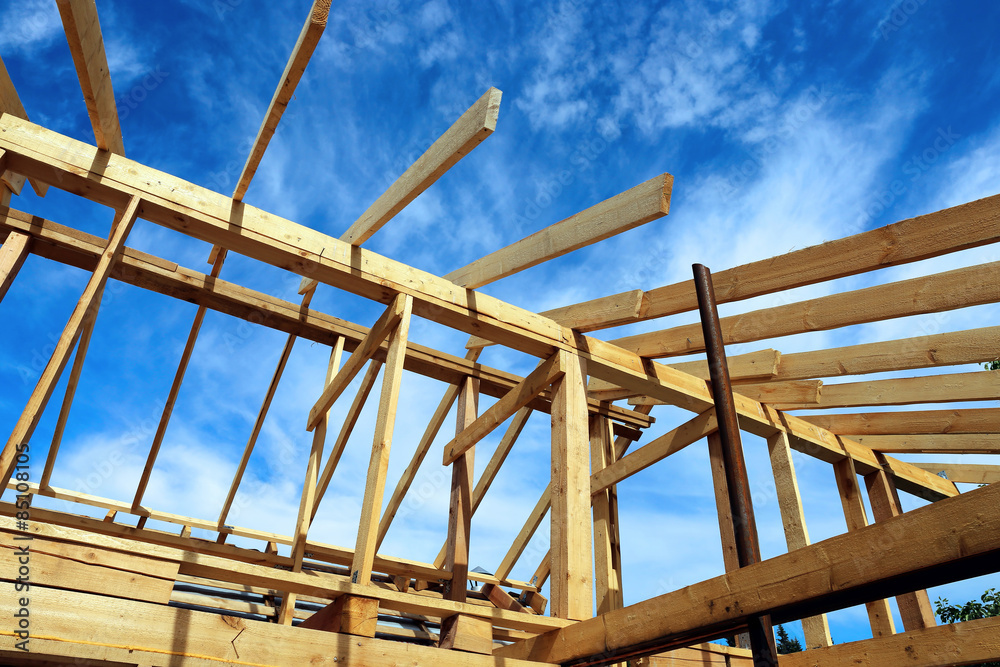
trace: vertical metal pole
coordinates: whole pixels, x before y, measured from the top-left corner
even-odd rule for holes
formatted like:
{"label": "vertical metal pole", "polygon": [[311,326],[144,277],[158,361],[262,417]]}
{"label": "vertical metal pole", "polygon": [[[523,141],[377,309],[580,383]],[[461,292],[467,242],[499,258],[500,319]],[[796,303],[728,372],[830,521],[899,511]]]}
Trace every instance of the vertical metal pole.
{"label": "vertical metal pole", "polygon": [[[722,451],[734,527],[738,559],[741,568],[761,560],[757,533],[747,473],[721,329],[710,270],[701,264],[693,264],[693,271],[717,417],[722,444]],[[748,628],[755,667],[777,667],[778,663],[770,615],[762,615],[748,619]]]}

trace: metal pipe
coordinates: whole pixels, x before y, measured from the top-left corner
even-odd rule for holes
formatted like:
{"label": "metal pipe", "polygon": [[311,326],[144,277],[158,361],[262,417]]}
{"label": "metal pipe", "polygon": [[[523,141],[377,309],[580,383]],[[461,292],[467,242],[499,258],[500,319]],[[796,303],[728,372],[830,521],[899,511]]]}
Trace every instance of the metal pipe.
{"label": "metal pipe", "polygon": [[[741,567],[760,562],[761,558],[749,484],[735,405],[710,271],[703,264],[693,264],[693,272],[710,374],[712,391],[722,444],[722,452],[734,529],[738,559]],[[748,618],[748,630],[755,667],[777,667],[777,653],[769,614]]]}

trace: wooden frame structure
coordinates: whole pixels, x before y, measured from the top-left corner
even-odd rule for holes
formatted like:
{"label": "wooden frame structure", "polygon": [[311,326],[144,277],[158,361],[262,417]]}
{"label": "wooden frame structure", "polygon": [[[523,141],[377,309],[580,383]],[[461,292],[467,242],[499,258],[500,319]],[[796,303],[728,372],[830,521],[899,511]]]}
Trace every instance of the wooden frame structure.
{"label": "wooden frame structure", "polygon": [[[760,343],[759,351],[729,358],[741,430],[766,438],[789,554],[739,568],[706,362],[669,363],[669,358],[705,351],[699,325],[665,326],[654,332],[602,340],[585,333],[696,310],[693,282],[632,291],[537,314],[472,290],[668,214],[672,176],[660,175],[445,276],[437,277],[365,250],[362,244],[495,130],[501,92],[488,89],[338,240],[242,202],[258,165],[326,24],[330,1],[314,2],[232,196],[210,191],[126,158],[94,0],[59,0],[59,6],[97,144],[89,146],[29,122],[6,70],[0,67],[1,299],[29,253],[81,268],[92,274],[0,456],[3,585],[17,585],[16,561],[31,544],[30,654],[20,649],[29,636],[10,623],[24,605],[8,594],[0,598],[0,654],[8,664],[51,664],[78,659],[108,665],[438,664],[443,665],[613,664],[628,658],[663,665],[699,657],[706,664],[749,664],[748,651],[701,642],[741,634],[751,616],[769,614],[778,622],[802,619],[809,651],[780,664],[890,664],[899,651],[915,652],[923,665],[955,664],[954,646],[968,660],[1000,659],[993,620],[964,624],[953,633],[937,627],[924,588],[1000,569],[1000,466],[903,462],[890,453],[995,453],[1000,451],[1000,410],[991,408],[865,413],[864,407],[998,399],[998,371],[822,385],[822,379],[989,361],[1000,343],[999,327],[784,355],[766,345],[769,338],[1000,301],[1000,264],[992,263],[764,309],[721,320],[726,343]],[[117,280],[200,305],[131,503],[49,485],[107,280]],[[144,493],[206,311],[246,318],[265,313],[264,324],[289,335],[219,516],[183,517],[144,505]],[[726,575],[627,606],[623,605],[617,483],[695,443],[705,443],[712,461]],[[733,302],[1000,241],[999,195],[714,274],[719,302]],[[299,337],[331,347],[326,387],[302,419],[313,438],[296,523],[283,535],[230,525],[228,516],[293,346]],[[477,508],[533,411],[551,414],[551,481],[494,574],[469,571],[470,524]],[[379,547],[453,406],[458,424],[441,457],[452,473],[447,541],[433,564],[380,554]],[[346,549],[309,540],[309,529],[360,413],[381,375],[378,414],[356,543]],[[403,371],[443,382],[443,397],[389,501],[382,506]],[[849,533],[811,545],[791,453],[795,451],[831,464]],[[6,207],[27,179],[40,195],[51,185],[115,210],[107,239]],[[129,231],[139,218],[213,244],[208,275],[127,247]],[[227,253],[238,253],[301,275],[301,304],[275,298],[220,278]],[[41,479],[28,481],[17,474],[24,447],[45,448],[31,437],[67,366],[70,376]],[[319,284],[383,303],[386,310],[370,328],[310,308]],[[833,647],[824,613],[862,602],[868,608],[873,640]],[[418,345],[407,335],[414,316],[431,320],[471,336],[464,357]],[[548,512],[551,547],[530,582],[508,577]],[[485,345],[502,345],[540,360],[526,377],[477,363]],[[663,403],[693,413],[667,433],[631,449]],[[26,525],[18,514],[37,497],[59,499],[108,512],[104,519],[35,506]],[[473,478],[476,443],[506,422],[507,430],[479,481]],[[339,431],[329,410],[363,370],[363,379]],[[857,407],[853,414],[795,417],[794,410]],[[933,502],[903,513],[899,491]],[[896,596],[906,635],[895,629],[887,599]],[[258,550],[226,543],[232,535],[259,543]],[[145,526],[150,519],[179,527],[174,533]],[[989,484],[961,495],[955,482]],[[499,399],[480,415],[480,394]],[[211,532],[217,539],[192,538],[192,528]],[[339,432],[324,463],[328,432]]]}

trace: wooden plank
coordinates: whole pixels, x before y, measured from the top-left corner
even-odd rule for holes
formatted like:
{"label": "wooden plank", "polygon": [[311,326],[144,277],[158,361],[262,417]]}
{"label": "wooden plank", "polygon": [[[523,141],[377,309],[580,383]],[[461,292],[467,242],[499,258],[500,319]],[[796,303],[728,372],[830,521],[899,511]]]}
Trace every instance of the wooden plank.
{"label": "wooden plank", "polygon": [[527,404],[545,388],[562,377],[563,372],[559,367],[558,357],[555,355],[542,363],[520,383],[479,417],[444,447],[443,464],[450,465],[466,451],[485,437]]}
{"label": "wooden plank", "polygon": [[[709,434],[707,444],[713,484],[713,494],[715,499],[724,567],[726,572],[732,572],[740,569],[732,510],[722,448],[722,440],[717,430]],[[735,646],[747,649],[751,647],[749,633],[741,632],[729,637]]]}
{"label": "wooden plank", "polygon": [[936,463],[910,462],[913,466],[935,474],[944,473],[950,481],[958,483],[981,484],[989,484],[1000,482],[1000,465],[959,464],[945,463]]}
{"label": "wooden plank", "polygon": [[[793,460],[787,434],[779,433],[768,439],[769,456],[775,483],[775,489],[781,515],[786,542],[789,552],[808,546],[810,541],[806,524]],[[833,644],[826,614],[822,614],[801,619],[806,649],[829,646]]]}
{"label": "wooden plank", "polygon": [[671,174],[662,174],[503,248],[446,275],[445,279],[469,289],[476,289],[500,279],[665,216],[668,212],[673,180]]}
{"label": "wooden plank", "polygon": [[378,376],[381,366],[380,362],[372,360],[350,407],[344,422],[317,483],[315,501],[312,508],[310,521],[314,519],[320,503],[325,494],[352,432]]}
{"label": "wooden plank", "polygon": [[719,636],[738,628],[749,616],[770,613],[777,624],[811,613],[827,612],[879,596],[889,595],[909,587],[938,585],[996,570],[1000,551],[1000,485],[992,485],[907,512],[898,517],[785,554],[564,628],[495,650],[494,656],[564,663],[599,655],[606,662],[622,654],[636,657],[691,642],[694,636]]}
{"label": "wooden plank", "polygon": [[[386,303],[401,291],[414,297],[414,313],[467,333],[482,336],[534,356],[548,358],[556,349],[576,351],[587,360],[591,375],[643,394],[675,401],[677,406],[700,413],[713,404],[705,382],[658,364],[649,362],[610,343],[576,334],[552,321],[483,294],[457,289],[453,283],[347,244],[250,206],[241,207],[239,224],[234,224],[231,199],[116,155],[96,161],[96,149],[18,119],[5,116],[0,120],[0,148],[11,153],[11,164],[27,175],[62,174],[61,187],[101,203],[120,202],[134,192],[151,199],[142,209],[145,218],[197,238],[245,253],[249,256],[318,279],[364,297]],[[793,445],[821,458],[842,456],[846,446],[827,432],[789,416],[781,416],[758,403],[739,396],[736,406],[749,432],[766,437],[781,429],[793,434]],[[914,468],[909,480],[896,479],[898,488],[930,498],[941,498],[951,492],[941,480]],[[871,455],[863,448],[847,446],[863,473]]]}
{"label": "wooden plank", "polygon": [[125,156],[122,136],[112,83],[99,22],[95,0],[56,0],[98,147],[120,155]]}
{"label": "wooden plank", "polygon": [[[235,664],[297,667],[301,665],[330,663],[387,664],[433,664],[441,667],[494,666],[498,663],[490,656],[443,651],[413,643],[393,641],[296,628],[269,623],[133,601],[112,600],[94,595],[40,589],[32,592],[32,635],[30,647],[33,655],[58,657],[60,662],[113,661],[130,665],[153,665],[160,667],[181,664]],[[17,610],[14,596],[4,596],[0,603],[0,614],[11,615]],[[115,628],[114,634],[95,637],[94,628]],[[532,662],[512,661],[505,664],[511,667],[529,667]],[[178,643],[177,628],[184,628],[184,642]],[[13,641],[2,646],[13,650]]]}
{"label": "wooden plank", "polygon": [[[207,311],[206,306],[200,306],[197,310],[169,390],[150,448],[132,503],[132,512],[137,513],[139,509],[168,426],[192,355]],[[227,253],[224,251],[217,254],[212,270],[211,277],[216,278],[221,272]]]}
{"label": "wooden plank", "polygon": [[[29,119],[10,76],[0,56],[0,115],[7,113],[25,120]],[[44,197],[47,192],[48,187],[45,183],[31,178],[30,182],[34,190],[39,197]],[[15,178],[23,181],[23,177],[4,172],[3,180]],[[0,201],[0,205],[7,206],[9,202],[9,198],[5,201]],[[5,189],[0,185],[0,190]]]}
{"label": "wooden plank", "polygon": [[902,436],[882,435],[867,435],[857,436],[858,441],[869,447],[880,452],[942,454],[940,453],[962,454],[1000,454],[1000,434],[944,434],[942,435],[906,435]]}
{"label": "wooden plank", "polygon": [[[859,531],[868,526],[868,522],[862,498],[855,468],[851,459],[847,458],[833,465],[833,467],[849,533]],[[865,604],[874,638],[889,636],[895,633],[894,621],[887,600],[881,599],[869,601]]]}
{"label": "wooden plank", "polygon": [[775,380],[785,380],[841,376],[987,362],[995,358],[1000,347],[1000,326],[922,336],[905,339],[783,355]]}
{"label": "wooden plank", "polygon": [[[858,324],[950,310],[1000,301],[1000,262],[994,262],[817,298],[722,318],[723,339],[726,344],[744,343],[807,332],[828,330]],[[697,323],[617,339],[611,342],[644,357],[660,358],[704,351],[703,335]]]}
{"label": "wooden plank", "polygon": [[[614,536],[617,517],[612,515],[613,511],[609,489],[605,489],[593,497],[593,539],[595,560],[594,569],[595,575],[594,584],[597,598],[596,611],[598,615],[623,606],[622,595],[619,584],[620,560],[616,560],[614,545]],[[590,416],[590,451],[593,475],[598,473],[614,462],[612,449],[613,445],[610,425],[606,418]]]}
{"label": "wooden plank", "polygon": [[560,351],[557,358],[562,377],[556,380],[552,416],[551,507],[552,580],[550,587],[550,615],[560,618],[579,619],[592,617],[594,600],[592,573],[593,556],[590,527],[589,441],[588,412],[586,408],[586,361],[580,357]]}
{"label": "wooden plank", "polygon": [[780,662],[781,667],[818,667],[822,665],[850,665],[858,667],[879,667],[897,663],[903,659],[910,663],[924,667],[950,667],[954,665],[976,665],[1000,658],[1000,643],[996,640],[1000,635],[1000,616],[904,632],[890,637],[840,644],[819,650],[783,655]]}
{"label": "wooden plank", "polygon": [[979,371],[967,373],[950,374],[825,385],[821,399],[818,404],[792,403],[779,403],[774,406],[784,410],[838,408],[883,405],[901,405],[922,403],[1000,400],[1000,371]]}
{"label": "wooden plank", "polygon": [[[397,484],[381,518],[376,541],[376,550],[380,547],[391,524],[425,457],[458,396],[460,385],[451,385],[446,388],[444,395],[432,416],[410,461]],[[475,361],[480,355],[480,351],[472,350],[466,356],[466,360]],[[443,556],[439,554],[439,562],[443,565]]]}
{"label": "wooden plank", "polygon": [[319,422],[366,363],[370,360],[381,344],[396,328],[402,318],[406,296],[399,293],[389,305],[334,378],[326,387],[320,397],[310,411],[306,429],[312,431]]}
{"label": "wooden plank", "polygon": [[963,408],[950,410],[832,414],[811,415],[802,417],[803,420],[814,424],[839,435],[855,436],[862,435],[944,434],[979,433],[983,434],[1000,432],[1000,409],[992,408]]}
{"label": "wooden plank", "polygon": [[0,300],[1,302],[17,275],[27,256],[30,252],[30,244],[31,240],[27,235],[11,232],[0,247]]}
{"label": "wooden plank", "polygon": [[[774,404],[817,404],[822,402],[822,380],[803,380],[756,384],[740,384],[732,386],[734,391],[746,397],[761,403]],[[667,401],[646,397],[629,398],[629,405],[635,406],[642,405],[664,405]]]}
{"label": "wooden plank", "polygon": [[326,26],[331,5],[331,0],[314,0],[308,17],[293,49],[252,146],[249,156],[237,183],[232,198],[237,201],[242,201],[281,118],[288,105]]}
{"label": "wooden plank", "polygon": [[[894,485],[884,470],[868,473],[864,478],[872,510],[873,517],[876,522],[883,521],[903,514]],[[896,596],[897,604],[904,627],[907,631],[936,626],[936,622],[926,590],[920,590],[903,593]]]}
{"label": "wooden plank", "polygon": [[[449,505],[449,514],[444,565],[445,569],[452,573],[452,579],[446,583],[444,588],[445,598],[460,602],[465,602],[468,583],[469,557],[472,511],[472,495],[475,447],[474,443],[462,452],[452,463]],[[460,387],[457,401],[456,434],[461,434],[476,421],[478,412],[478,387],[475,379],[469,378]],[[449,632],[442,632],[442,636],[452,637],[461,630],[451,627]]]}
{"label": "wooden plank", "polygon": [[371,575],[375,552],[375,543],[379,522],[394,426],[398,398],[413,300],[411,296],[405,295],[393,301],[399,312],[399,323],[390,335],[389,351],[386,362],[371,458],[369,465],[358,535],[351,571],[352,582],[367,587],[371,582]]}
{"label": "wooden plank", "polygon": [[110,273],[111,268],[121,255],[125,240],[138,215],[141,200],[137,197],[132,199],[122,214],[96,267],[59,338],[53,351],[0,457],[0,494],[5,489],[15,466],[18,445],[26,447],[73,349],[88,311],[92,308]]}
{"label": "wooden plank", "polygon": [[349,228],[339,239],[355,246],[360,246],[409,203],[435,182],[449,169],[495,131],[502,93],[498,89],[491,87],[392,184]]}
{"label": "wooden plank", "polygon": [[493,633],[490,624],[483,619],[461,615],[456,615],[443,620],[441,626],[439,648],[443,650],[452,650],[472,654],[480,654],[489,656],[493,647]]}
{"label": "wooden plank", "polygon": [[342,595],[321,610],[315,613],[297,627],[302,628],[366,637],[375,637],[378,615],[378,599],[347,595]]}

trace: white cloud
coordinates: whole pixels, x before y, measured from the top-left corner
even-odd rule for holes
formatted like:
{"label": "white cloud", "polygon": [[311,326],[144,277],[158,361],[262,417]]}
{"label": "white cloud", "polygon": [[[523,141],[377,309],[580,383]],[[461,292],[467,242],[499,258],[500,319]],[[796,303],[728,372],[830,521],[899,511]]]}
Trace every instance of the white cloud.
{"label": "white cloud", "polygon": [[26,0],[22,2],[13,2],[7,5],[7,9],[0,18],[0,22],[4,27],[0,34],[0,48],[7,52],[29,52],[39,48],[45,48],[57,40],[63,33],[61,20],[56,4],[47,0]]}

